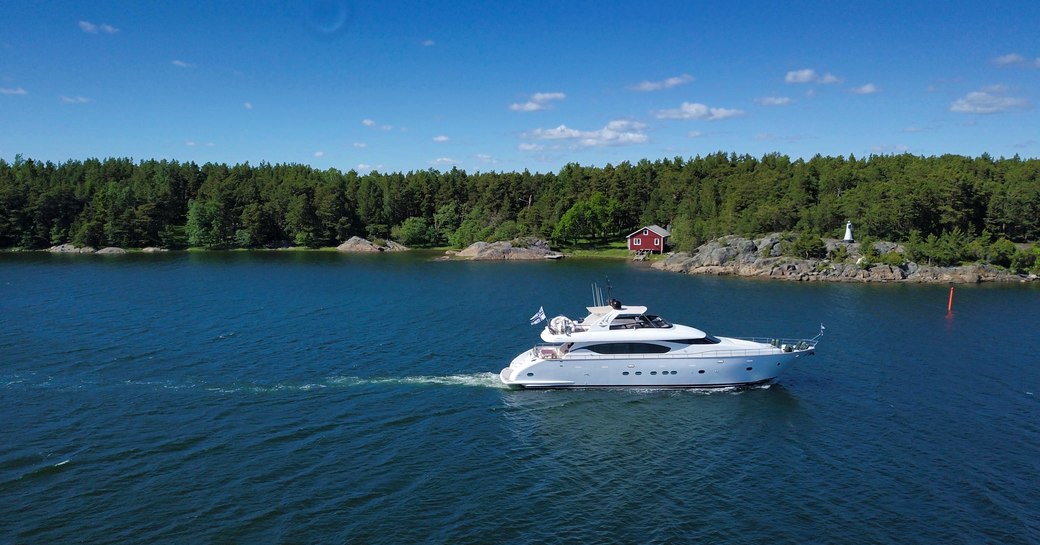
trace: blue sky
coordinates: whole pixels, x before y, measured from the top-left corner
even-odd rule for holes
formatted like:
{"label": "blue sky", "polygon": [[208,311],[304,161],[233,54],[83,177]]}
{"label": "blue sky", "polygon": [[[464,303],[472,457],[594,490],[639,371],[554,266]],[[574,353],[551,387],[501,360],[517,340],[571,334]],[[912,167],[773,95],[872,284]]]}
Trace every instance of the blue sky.
{"label": "blue sky", "polygon": [[42,160],[124,157],[204,162],[299,163],[361,172],[459,168],[469,171],[555,171],[568,162],[591,165],[728,152],[756,155],[777,152],[793,156],[878,154],[1040,156],[1040,2],[865,2],[526,1],[522,2],[333,0],[163,3],[144,1],[49,2],[6,0],[0,10],[0,156],[10,162],[16,154]]}

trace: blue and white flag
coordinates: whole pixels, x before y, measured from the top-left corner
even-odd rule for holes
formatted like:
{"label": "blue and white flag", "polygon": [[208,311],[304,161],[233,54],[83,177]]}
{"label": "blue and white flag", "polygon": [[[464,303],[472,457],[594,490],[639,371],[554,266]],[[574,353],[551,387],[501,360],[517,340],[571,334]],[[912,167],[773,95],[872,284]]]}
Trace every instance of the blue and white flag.
{"label": "blue and white flag", "polygon": [[545,320],[546,318],[543,307],[540,307],[538,312],[530,318],[530,324],[535,325]]}

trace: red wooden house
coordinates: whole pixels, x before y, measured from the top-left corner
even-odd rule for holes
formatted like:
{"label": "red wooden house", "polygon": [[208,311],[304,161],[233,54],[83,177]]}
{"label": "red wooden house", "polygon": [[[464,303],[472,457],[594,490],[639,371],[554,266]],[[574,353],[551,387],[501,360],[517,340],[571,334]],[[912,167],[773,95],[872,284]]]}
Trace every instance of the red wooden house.
{"label": "red wooden house", "polygon": [[642,251],[663,253],[670,234],[668,230],[656,225],[649,225],[640,229],[627,236],[628,250],[638,252]]}

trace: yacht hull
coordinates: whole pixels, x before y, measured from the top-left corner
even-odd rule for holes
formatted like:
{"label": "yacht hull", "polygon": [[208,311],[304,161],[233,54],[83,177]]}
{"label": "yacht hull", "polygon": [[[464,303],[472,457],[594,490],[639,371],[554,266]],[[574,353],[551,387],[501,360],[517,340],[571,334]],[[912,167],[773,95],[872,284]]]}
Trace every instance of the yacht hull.
{"label": "yacht hull", "polygon": [[630,388],[714,388],[755,385],[771,382],[798,360],[815,352],[811,349],[747,356],[723,356],[672,355],[664,357],[640,355],[634,357],[600,356],[579,358],[543,359],[534,351],[528,351],[517,356],[510,365],[500,372],[501,381],[510,386],[530,389],[619,387]]}

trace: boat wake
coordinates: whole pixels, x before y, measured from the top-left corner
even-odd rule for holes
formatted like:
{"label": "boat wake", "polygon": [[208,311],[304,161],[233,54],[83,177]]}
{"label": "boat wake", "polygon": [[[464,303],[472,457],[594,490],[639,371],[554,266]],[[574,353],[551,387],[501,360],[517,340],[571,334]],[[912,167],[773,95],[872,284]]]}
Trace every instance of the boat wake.
{"label": "boat wake", "polygon": [[333,377],[329,379],[330,385],[343,386],[388,385],[414,385],[459,386],[504,389],[509,388],[501,382],[497,373],[485,372],[468,374],[391,377],[375,377],[371,378],[351,377]]}
{"label": "boat wake", "polygon": [[0,377],[0,389],[23,389],[42,388],[75,391],[119,386],[169,391],[202,391],[225,394],[246,393],[260,394],[299,391],[303,392],[376,385],[430,386],[453,386],[500,389],[509,389],[500,380],[497,373],[483,372],[464,374],[385,377],[332,376],[312,382],[278,382],[265,384],[257,382],[237,382],[221,384],[200,380],[183,381],[173,380],[124,380],[109,384],[92,381],[64,381],[50,377]]}

